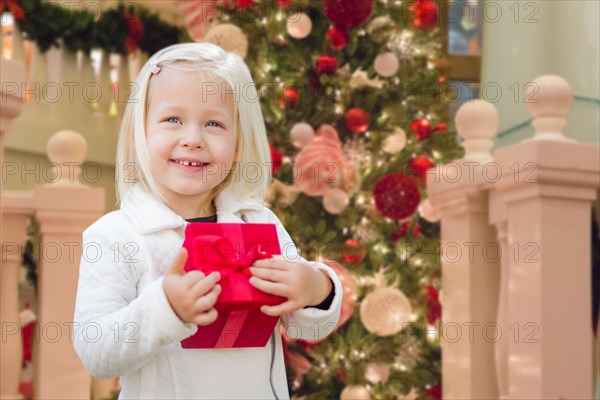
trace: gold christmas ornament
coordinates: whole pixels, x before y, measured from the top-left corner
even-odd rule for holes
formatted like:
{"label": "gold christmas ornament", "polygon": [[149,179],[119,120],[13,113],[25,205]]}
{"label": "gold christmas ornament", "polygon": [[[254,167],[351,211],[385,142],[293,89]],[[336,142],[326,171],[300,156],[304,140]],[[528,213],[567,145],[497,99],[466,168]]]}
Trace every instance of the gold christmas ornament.
{"label": "gold christmas ornament", "polygon": [[388,336],[396,334],[410,322],[410,317],[412,312],[412,308],[408,299],[400,290],[390,287],[379,287],[367,295],[363,301],[360,308],[360,315],[361,321],[367,330],[371,333],[381,336]]}
{"label": "gold christmas ornament", "polygon": [[389,365],[385,363],[368,363],[365,369],[365,377],[370,383],[376,384],[380,382],[384,384],[388,381],[389,377],[390,371]]}
{"label": "gold christmas ornament", "polygon": [[386,53],[379,54],[374,61],[374,68],[377,73],[381,76],[386,77],[390,77],[394,75],[398,72],[399,66],[399,62],[397,58],[394,53],[390,52],[384,52]]}
{"label": "gold christmas ornament", "polygon": [[343,190],[338,188],[334,188],[329,190],[324,194],[323,199],[323,205],[326,211],[331,214],[339,214],[343,212],[347,207],[349,203],[349,199],[348,194]]}
{"label": "gold christmas ornament", "polygon": [[290,131],[290,138],[294,146],[298,148],[302,148],[312,142],[315,136],[315,132],[311,125],[305,122],[301,122],[293,125]]}
{"label": "gold christmas ornament", "polygon": [[340,400],[370,400],[370,392],[365,386],[359,385],[352,385],[344,388],[340,395]]}
{"label": "gold christmas ornament", "polygon": [[389,154],[395,154],[404,149],[407,140],[405,131],[400,128],[394,128],[391,134],[385,138],[382,145],[382,149]]}
{"label": "gold christmas ornament", "polygon": [[306,37],[311,33],[312,29],[312,22],[310,18],[307,14],[303,13],[295,13],[287,18],[286,29],[289,35],[296,39],[302,39]]}
{"label": "gold christmas ornament", "polygon": [[246,56],[248,47],[248,41],[247,37],[240,28],[235,25],[227,23],[215,25],[209,29],[205,36],[203,41],[217,45],[225,50],[236,54],[243,59]]}

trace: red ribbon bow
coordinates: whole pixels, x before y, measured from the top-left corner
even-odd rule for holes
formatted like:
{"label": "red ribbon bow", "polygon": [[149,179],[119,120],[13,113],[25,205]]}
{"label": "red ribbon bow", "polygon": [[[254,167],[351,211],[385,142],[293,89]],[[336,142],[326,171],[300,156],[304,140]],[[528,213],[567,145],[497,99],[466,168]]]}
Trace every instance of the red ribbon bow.
{"label": "red ribbon bow", "polygon": [[196,268],[200,268],[207,274],[214,271],[218,271],[222,278],[232,273],[239,272],[249,277],[252,275],[249,269],[257,259],[267,259],[272,257],[272,253],[265,249],[259,244],[250,246],[245,253],[236,248],[227,237],[216,235],[201,235],[194,239],[195,256],[194,263]]}
{"label": "red ribbon bow", "polygon": [[18,4],[16,0],[0,0],[0,14],[3,12],[5,7],[8,6],[9,11],[11,12],[16,20],[24,20],[25,16],[23,11],[19,4]]}

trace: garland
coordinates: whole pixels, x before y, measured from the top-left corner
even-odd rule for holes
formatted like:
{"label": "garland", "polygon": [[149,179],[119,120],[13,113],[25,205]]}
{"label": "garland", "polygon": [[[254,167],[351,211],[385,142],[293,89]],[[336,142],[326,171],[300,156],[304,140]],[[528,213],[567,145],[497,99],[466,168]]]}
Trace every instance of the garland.
{"label": "garland", "polygon": [[151,55],[163,48],[176,43],[192,41],[185,27],[179,27],[162,21],[157,14],[144,7],[120,4],[116,7],[103,11],[99,18],[95,18],[90,9],[84,10],[67,9],[61,6],[39,0],[0,0],[0,12],[7,10],[14,14],[17,25],[25,38],[36,42],[41,52],[44,53],[52,47],[60,47],[61,43],[72,52],[82,51],[89,54],[93,48],[100,48],[108,52],[125,55],[138,49]]}

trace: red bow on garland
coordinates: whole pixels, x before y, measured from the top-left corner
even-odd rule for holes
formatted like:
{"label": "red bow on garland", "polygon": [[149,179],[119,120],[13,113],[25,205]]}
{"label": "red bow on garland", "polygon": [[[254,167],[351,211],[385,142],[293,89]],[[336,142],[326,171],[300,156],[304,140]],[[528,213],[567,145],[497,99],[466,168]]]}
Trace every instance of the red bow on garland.
{"label": "red bow on garland", "polygon": [[8,7],[9,11],[13,14],[14,18],[19,21],[24,20],[25,16],[23,11],[21,7],[18,3],[17,0],[0,0],[0,13],[4,12],[5,7]]}
{"label": "red bow on garland", "polygon": [[126,38],[125,43],[127,47],[129,52],[135,51],[138,47],[140,42],[144,35],[144,27],[140,18],[138,15],[132,14],[127,10],[124,15],[127,23],[129,33]]}

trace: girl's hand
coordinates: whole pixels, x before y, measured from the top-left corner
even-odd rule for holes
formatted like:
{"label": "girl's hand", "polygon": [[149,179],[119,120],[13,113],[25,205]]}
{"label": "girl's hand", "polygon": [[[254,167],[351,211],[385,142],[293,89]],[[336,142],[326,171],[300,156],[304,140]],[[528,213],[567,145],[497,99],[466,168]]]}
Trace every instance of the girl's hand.
{"label": "girl's hand", "polygon": [[317,305],[327,298],[331,290],[331,282],[326,272],[315,268],[305,261],[295,262],[286,261],[282,255],[274,255],[273,258],[254,261],[254,266],[249,269],[253,275],[250,279],[251,285],[262,291],[287,298],[287,302],[274,306],[262,306],[261,311],[267,315],[278,316],[301,309],[307,306]]}
{"label": "girl's hand", "polygon": [[216,284],[220,279],[220,275],[217,271],[212,273],[207,276],[203,273],[195,270],[185,273],[184,268],[188,255],[187,250],[182,247],[174,262],[165,272],[163,280],[163,288],[171,306],[179,318],[186,323],[194,323],[198,325],[210,324],[216,320],[218,313],[213,307],[221,291],[221,286]]}

